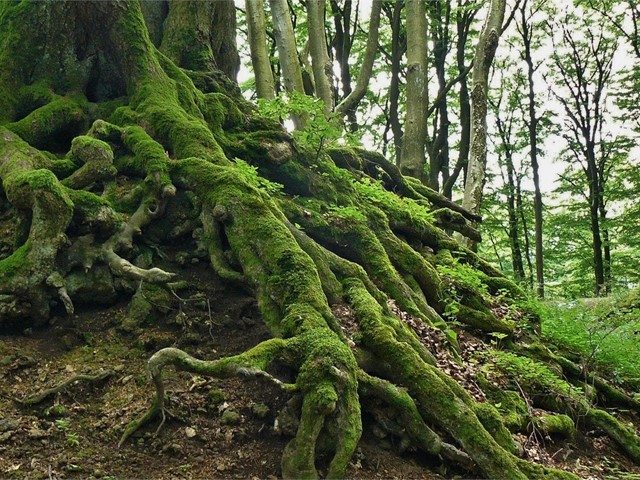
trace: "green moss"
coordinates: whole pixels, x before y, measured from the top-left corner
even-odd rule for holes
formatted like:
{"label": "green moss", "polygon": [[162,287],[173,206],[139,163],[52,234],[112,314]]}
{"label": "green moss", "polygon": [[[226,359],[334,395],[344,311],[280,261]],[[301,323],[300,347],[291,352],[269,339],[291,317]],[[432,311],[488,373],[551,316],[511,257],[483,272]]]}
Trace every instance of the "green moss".
{"label": "green moss", "polygon": [[55,151],[66,151],[69,143],[73,137],[81,132],[85,125],[86,118],[84,110],[86,103],[83,98],[74,97],[60,97],[33,111],[20,120],[5,126],[30,144],[37,148]]}
{"label": "green moss", "polygon": [[576,433],[576,427],[574,422],[568,415],[557,414],[559,415],[545,415],[538,417],[534,417],[532,420],[535,427],[544,434],[549,435],[556,435],[572,439]]}
{"label": "green moss", "polygon": [[524,400],[519,392],[498,387],[487,380],[484,375],[478,375],[478,383],[490,402],[497,408],[500,413],[504,425],[512,432],[520,432],[524,431],[529,421],[529,416],[526,404]]}
{"label": "green moss", "polygon": [[521,453],[522,447],[516,443],[504,424],[500,413],[494,406],[489,403],[476,403],[474,410],[480,421],[486,430],[493,436],[497,443],[508,451],[515,455]]}
{"label": "green moss", "polygon": [[0,261],[0,280],[4,283],[10,278],[29,266],[29,254],[31,250],[31,243],[28,241],[17,249],[8,257]]}
{"label": "green moss", "polygon": [[543,393],[553,398],[553,396],[560,396],[574,401],[581,405],[584,400],[584,392],[578,387],[573,386],[562,379],[545,364],[508,352],[493,350],[492,355],[496,366],[509,378],[521,385],[526,387],[528,391],[536,393]]}

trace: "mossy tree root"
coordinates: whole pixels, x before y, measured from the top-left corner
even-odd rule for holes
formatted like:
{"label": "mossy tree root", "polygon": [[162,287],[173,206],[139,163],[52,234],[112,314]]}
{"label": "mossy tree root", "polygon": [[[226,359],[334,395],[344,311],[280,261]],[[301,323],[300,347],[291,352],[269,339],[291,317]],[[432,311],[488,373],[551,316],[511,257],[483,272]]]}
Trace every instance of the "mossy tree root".
{"label": "mossy tree root", "polygon": [[[376,357],[386,359],[377,365],[383,375],[387,376],[406,388],[418,409],[420,415],[430,423],[452,436],[473,460],[483,474],[490,478],[511,478],[515,479],[536,478],[578,478],[571,474],[546,468],[520,460],[498,443],[478,417],[480,410],[468,393],[453,380],[434,367],[425,363],[407,345],[398,341],[388,324],[392,319],[384,320],[383,308],[370,296],[360,280],[351,278],[344,281],[345,291],[358,319],[361,330],[363,346]],[[500,425],[499,416],[495,415],[491,420]],[[502,428],[492,429],[494,434],[506,431]]]}
{"label": "mossy tree root", "polygon": [[[569,384],[549,369],[546,365],[527,357],[521,357],[508,353],[504,353],[500,362],[502,370],[508,378],[517,382],[530,397],[533,404],[550,411],[567,415],[572,418],[578,428],[584,426],[601,429],[635,462],[640,464],[640,437],[632,429],[625,426],[617,419],[606,411],[594,407],[584,394],[578,389]],[[531,355],[535,352],[540,353],[548,350],[538,347],[522,353]],[[538,372],[535,376],[531,372]]]}
{"label": "mossy tree root", "polygon": [[184,351],[174,348],[166,348],[158,351],[149,360],[147,366],[148,374],[155,387],[155,394],[150,408],[139,418],[129,423],[125,429],[118,444],[119,447],[136,431],[155,419],[160,414],[164,415],[164,397],[165,390],[162,375],[163,369],[168,366],[173,366],[178,371],[184,371],[219,378],[227,378],[235,376],[248,377],[256,377],[266,379],[287,391],[294,390],[295,386],[286,384],[269,374],[265,370],[271,362],[283,353],[287,346],[287,342],[280,339],[272,339],[264,342],[240,355],[209,361],[198,360]]}
{"label": "mossy tree root", "polygon": [[50,396],[60,392],[75,384],[82,382],[100,382],[116,374],[114,370],[105,370],[94,374],[80,374],[74,375],[52,387],[35,394],[30,395],[22,400],[17,400],[20,404],[28,406],[35,405],[43,401]]}
{"label": "mossy tree root", "polygon": [[[0,262],[0,293],[5,294],[11,301],[6,303],[0,303],[0,311],[5,318],[18,317],[30,317],[37,321],[46,320],[49,315],[50,288],[61,294],[68,309],[72,309],[68,302],[64,285],[59,283],[60,277],[51,277],[51,287],[47,286],[47,280],[56,270],[56,259],[58,251],[67,240],[65,232],[72,218],[73,205],[68,195],[53,173],[46,168],[49,162],[41,153],[27,144],[16,135],[5,128],[0,127],[0,176],[7,199],[31,223],[27,241],[9,257]],[[15,297],[22,298],[23,309],[16,307]]]}

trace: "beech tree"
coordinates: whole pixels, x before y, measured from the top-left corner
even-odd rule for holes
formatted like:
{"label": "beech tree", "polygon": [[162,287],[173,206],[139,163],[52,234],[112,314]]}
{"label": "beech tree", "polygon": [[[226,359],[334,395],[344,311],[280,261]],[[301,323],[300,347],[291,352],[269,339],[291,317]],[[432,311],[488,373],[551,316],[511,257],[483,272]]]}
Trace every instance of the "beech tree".
{"label": "beech tree", "polygon": [[[17,226],[12,253],[0,261],[0,326],[44,326],[53,314],[72,313],[85,296],[123,300],[134,295],[152,311],[154,306],[143,294],[152,290],[174,296],[185,287],[168,252],[177,241],[200,254],[223,281],[253,295],[272,337],[234,355],[205,360],[175,348],[163,348],[151,356],[147,367],[155,392],[148,411],[127,426],[119,443],[122,449],[136,430],[165,416],[164,368],[171,367],[203,376],[253,378],[272,383],[288,397],[300,423],[282,455],[281,471],[283,478],[317,478],[316,450],[327,453],[326,477],[342,478],[362,434],[363,410],[388,429],[390,416],[399,428],[388,430],[410,446],[476,476],[517,479],[578,479],[574,474],[528,461],[509,430],[525,432],[529,423],[524,398],[545,410],[548,419],[560,419],[569,435],[577,428],[603,430],[634,462],[640,462],[640,440],[635,432],[567,382],[589,387],[599,404],[639,409],[638,401],[622,392],[538,342],[536,314],[526,307],[522,290],[470,250],[454,241],[445,230],[454,230],[477,239],[477,231],[468,224],[479,218],[401,171],[379,154],[356,148],[337,147],[315,150],[293,140],[280,123],[261,116],[253,105],[244,100],[232,78],[238,67],[233,48],[233,2],[193,2],[192,10],[176,0],[146,19],[139,1],[0,2],[0,201]],[[474,348],[456,333],[470,331],[479,339],[502,338],[511,350],[486,349],[492,367],[477,373],[482,392],[473,397],[462,378],[440,363],[425,338],[436,334],[453,364]],[[289,49],[291,25],[276,14],[287,2],[270,1],[283,69],[285,54],[294,73],[300,68]],[[148,256],[137,255],[144,240],[154,246]],[[562,368],[566,381],[545,365]],[[129,328],[145,328],[132,317]]]}

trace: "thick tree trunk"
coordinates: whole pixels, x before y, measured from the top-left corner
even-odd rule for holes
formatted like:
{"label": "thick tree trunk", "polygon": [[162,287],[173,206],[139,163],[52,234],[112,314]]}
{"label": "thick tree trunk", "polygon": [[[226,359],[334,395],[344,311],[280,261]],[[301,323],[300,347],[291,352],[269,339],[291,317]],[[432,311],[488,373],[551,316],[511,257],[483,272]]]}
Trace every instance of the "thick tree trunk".
{"label": "thick tree trunk", "polygon": [[236,28],[236,18],[234,0],[219,0],[212,2],[196,0],[170,0],[168,14],[164,21],[163,26],[162,42],[160,48],[176,65],[194,71],[212,71],[220,70],[231,79],[235,80],[240,67],[240,60],[237,52],[235,36]]}

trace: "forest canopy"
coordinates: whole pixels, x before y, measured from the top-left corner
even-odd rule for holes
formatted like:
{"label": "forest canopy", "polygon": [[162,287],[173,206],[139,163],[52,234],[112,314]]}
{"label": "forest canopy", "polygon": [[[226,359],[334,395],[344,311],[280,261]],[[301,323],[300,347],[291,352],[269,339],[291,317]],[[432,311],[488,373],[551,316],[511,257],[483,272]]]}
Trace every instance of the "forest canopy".
{"label": "forest canopy", "polygon": [[[3,391],[0,447],[12,438],[19,446],[0,465],[8,475],[26,475],[21,458],[37,439],[64,452],[47,473],[105,477],[98,451],[82,448],[78,431],[125,460],[112,466],[116,475],[168,475],[163,458],[142,466],[132,459],[151,449],[187,461],[169,471],[217,476],[233,463],[233,475],[305,478],[358,476],[363,448],[375,438],[388,440],[391,453],[420,459],[419,476],[434,479],[430,466],[446,477],[572,479],[587,476],[640,472],[638,354],[639,309],[637,282],[637,169],[634,161],[636,71],[615,59],[636,53],[638,9],[634,1],[598,2],[415,0],[370,3],[365,9],[349,0],[259,1],[34,1],[0,2],[0,347]],[[277,464],[227,460],[242,438],[283,437]],[[545,195],[549,152],[562,164],[556,195]],[[597,298],[567,306],[541,301],[551,295]],[[196,448],[218,448],[226,462],[193,453]],[[606,467],[584,459],[612,455]],[[35,456],[29,475],[43,474]],[[238,85],[238,72],[252,76]],[[228,449],[212,446],[224,438]]]}

